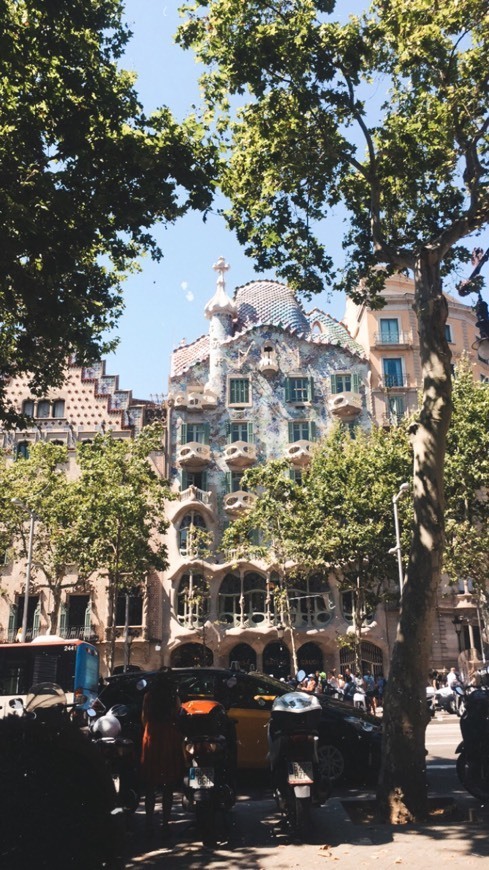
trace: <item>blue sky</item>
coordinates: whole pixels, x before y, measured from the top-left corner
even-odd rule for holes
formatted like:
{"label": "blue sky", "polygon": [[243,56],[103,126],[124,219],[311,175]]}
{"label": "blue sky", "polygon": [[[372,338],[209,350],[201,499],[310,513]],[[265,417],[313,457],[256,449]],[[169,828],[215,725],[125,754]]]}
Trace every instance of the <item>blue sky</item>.
{"label": "blue sky", "polygon": [[[138,399],[167,393],[171,351],[184,339],[190,342],[209,329],[202,309],[215,291],[216,275],[212,267],[220,255],[224,256],[231,267],[227,275],[227,292],[257,277],[252,261],[246,258],[235,238],[217,215],[209,215],[205,224],[199,214],[190,214],[172,226],[158,229],[156,233],[164,254],[163,260],[155,264],[149,257],[142,260],[142,271],[129,277],[124,284],[125,311],[118,325],[119,348],[107,358],[107,373],[119,375],[121,389],[130,389]],[[173,37],[179,23],[178,8],[184,0],[126,0],[126,17],[133,34],[122,66],[137,73],[136,89],[146,110],[151,111],[162,105],[168,105],[178,120],[182,120],[199,98],[198,80],[199,68],[190,52],[184,52],[174,44]],[[333,294],[330,300],[325,292],[314,299],[314,303],[338,319],[343,316],[344,300],[341,294]],[[339,214],[336,226],[330,221],[328,242],[331,255],[338,262],[341,257],[341,218]],[[339,0],[337,8],[342,15],[358,13],[367,6],[366,0]],[[477,244],[487,246],[478,239]]]}
{"label": "blue sky", "polygon": [[[164,253],[163,260],[155,264],[149,257],[142,260],[142,272],[129,277],[124,283],[125,311],[118,325],[119,348],[107,358],[107,372],[120,375],[120,388],[132,390],[135,397],[142,398],[167,392],[171,350],[184,338],[190,341],[207,331],[208,323],[202,310],[215,291],[216,273],[211,268],[220,255],[224,256],[231,267],[227,275],[228,292],[257,277],[252,261],[246,258],[235,238],[217,215],[210,215],[205,224],[199,214],[190,214],[171,227],[158,229],[156,234]],[[182,120],[199,98],[198,80],[199,68],[190,52],[183,52],[172,40],[179,23],[178,8],[181,0],[126,0],[126,18],[134,35],[127,49],[123,66],[137,73],[136,89],[146,110],[150,111],[163,104],[169,106],[178,120]],[[330,303],[324,293],[313,302],[341,320],[345,302],[337,293]],[[331,236],[331,247],[340,256],[339,233]],[[364,2],[348,3],[349,11],[364,7]]]}

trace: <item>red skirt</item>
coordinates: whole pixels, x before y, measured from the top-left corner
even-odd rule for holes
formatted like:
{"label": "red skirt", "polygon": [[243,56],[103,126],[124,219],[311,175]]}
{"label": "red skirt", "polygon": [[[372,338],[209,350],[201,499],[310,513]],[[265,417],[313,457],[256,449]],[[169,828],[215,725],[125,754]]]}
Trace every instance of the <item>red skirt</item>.
{"label": "red skirt", "polygon": [[148,722],[145,727],[143,737],[141,763],[142,775],[145,782],[152,786],[168,786],[177,787],[180,783],[185,771],[185,766],[182,747],[183,743],[182,734],[176,725],[170,721],[164,722]]}

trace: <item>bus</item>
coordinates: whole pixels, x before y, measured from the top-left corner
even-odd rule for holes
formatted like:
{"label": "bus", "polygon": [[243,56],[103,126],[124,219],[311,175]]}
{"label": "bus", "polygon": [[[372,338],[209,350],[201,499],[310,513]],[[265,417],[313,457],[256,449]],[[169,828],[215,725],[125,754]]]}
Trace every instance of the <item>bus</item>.
{"label": "bus", "polygon": [[28,643],[0,644],[0,718],[10,713],[9,701],[14,698],[21,698],[24,702],[31,686],[43,682],[52,682],[58,684],[64,692],[69,704],[76,703],[76,699],[80,697],[79,709],[86,709],[97,696],[99,687],[99,653],[95,646],[82,640],[67,641],[60,638],[45,636]]}

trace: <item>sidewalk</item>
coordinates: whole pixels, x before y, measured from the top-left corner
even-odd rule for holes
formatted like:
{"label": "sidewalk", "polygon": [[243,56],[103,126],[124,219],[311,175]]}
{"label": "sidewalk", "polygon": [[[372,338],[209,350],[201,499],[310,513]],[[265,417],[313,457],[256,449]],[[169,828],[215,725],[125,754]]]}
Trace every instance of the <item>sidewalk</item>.
{"label": "sidewalk", "polygon": [[174,844],[160,848],[139,849],[127,865],[128,870],[139,868],[146,870],[194,870],[204,867],[214,870],[286,870],[338,866],[343,870],[360,870],[365,867],[380,870],[402,867],[424,870],[447,867],[486,867],[489,856],[489,808],[481,808],[470,796],[456,795],[457,812],[450,818],[428,826],[402,826],[354,824],[347,811],[348,801],[337,798],[330,799],[325,807],[315,811],[315,844],[291,844],[277,832],[275,807],[272,801],[240,802],[234,812],[229,844],[211,852],[194,842],[193,832],[176,823]]}

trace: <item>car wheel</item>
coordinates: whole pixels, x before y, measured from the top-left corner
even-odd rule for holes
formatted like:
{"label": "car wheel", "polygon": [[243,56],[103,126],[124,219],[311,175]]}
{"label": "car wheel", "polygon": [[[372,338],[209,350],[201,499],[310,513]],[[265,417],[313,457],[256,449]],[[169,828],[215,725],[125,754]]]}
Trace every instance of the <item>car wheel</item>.
{"label": "car wheel", "polygon": [[344,777],[346,764],[344,755],[341,749],[336,745],[329,743],[324,743],[319,746],[318,751],[319,768],[322,776],[328,777],[331,783],[337,783]]}

